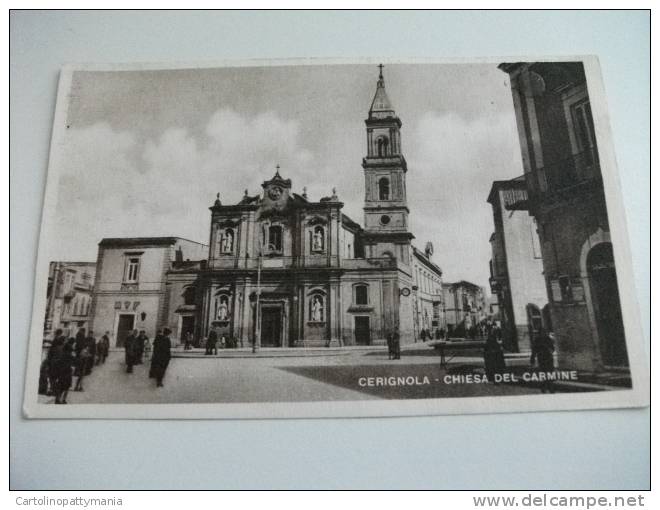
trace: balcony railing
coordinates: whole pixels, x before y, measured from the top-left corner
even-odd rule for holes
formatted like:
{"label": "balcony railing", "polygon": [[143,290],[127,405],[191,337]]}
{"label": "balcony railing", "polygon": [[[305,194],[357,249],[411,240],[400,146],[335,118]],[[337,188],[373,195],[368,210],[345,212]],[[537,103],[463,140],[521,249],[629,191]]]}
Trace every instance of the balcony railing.
{"label": "balcony railing", "polygon": [[503,189],[502,195],[505,209],[510,210],[527,210],[529,205],[528,202],[529,199],[525,174],[509,181],[510,187]]}
{"label": "balcony railing", "polygon": [[538,170],[536,174],[536,180],[532,175],[528,175],[528,183],[529,191],[533,193],[550,193],[562,190],[600,177],[600,170],[598,154],[595,147],[585,151],[571,156],[557,162],[548,164]]}

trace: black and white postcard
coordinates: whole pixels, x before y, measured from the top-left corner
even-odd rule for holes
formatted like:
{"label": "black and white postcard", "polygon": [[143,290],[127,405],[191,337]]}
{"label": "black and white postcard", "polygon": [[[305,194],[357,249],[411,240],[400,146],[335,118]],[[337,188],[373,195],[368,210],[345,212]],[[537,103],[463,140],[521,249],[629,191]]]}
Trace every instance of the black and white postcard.
{"label": "black and white postcard", "polygon": [[254,418],[391,416],[634,407],[648,405],[648,372],[635,297],[625,220],[599,65],[594,56],[550,59],[489,59],[450,62],[358,60],[245,61],[197,65],[93,65],[64,67],[60,75],[38,258],[24,407],[26,416],[37,418]]}

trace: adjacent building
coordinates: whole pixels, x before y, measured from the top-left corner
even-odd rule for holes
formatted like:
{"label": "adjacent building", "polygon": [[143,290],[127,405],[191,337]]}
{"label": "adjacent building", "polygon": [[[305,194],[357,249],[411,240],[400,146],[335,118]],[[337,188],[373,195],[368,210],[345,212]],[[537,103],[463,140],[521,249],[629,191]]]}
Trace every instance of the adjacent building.
{"label": "adjacent building", "polygon": [[489,310],[486,304],[484,291],[482,287],[468,281],[463,280],[453,283],[443,283],[442,286],[444,307],[445,323],[449,334],[454,336],[463,337],[473,328],[478,326],[481,322],[487,319]]}
{"label": "adjacent building", "polygon": [[95,276],[96,264],[92,262],[51,262],[49,266],[46,312],[44,327],[44,340],[52,340],[57,329],[62,329],[64,336],[74,336],[80,328],[89,329],[90,314]]}
{"label": "adjacent building", "polygon": [[490,279],[491,293],[496,296],[505,349],[513,351],[529,351],[535,335],[539,333],[543,323],[542,314],[546,315],[546,323],[551,323],[544,277],[541,247],[535,219],[526,211],[527,193],[525,178],[506,181],[494,181],[487,200],[493,208],[494,232],[490,238],[492,253],[490,264]]}
{"label": "adjacent building", "polygon": [[144,330],[152,339],[159,329],[170,326],[176,339],[180,337],[184,329],[194,330],[197,309],[194,296],[198,270],[204,264],[199,261],[208,255],[208,246],[184,239],[173,237],[152,237],[148,238],[105,238],[99,244],[94,291],[91,310],[92,320],[91,325],[97,336],[110,331],[112,347],[123,347],[126,336],[134,329]]}
{"label": "adjacent building", "polygon": [[546,291],[551,313],[543,318],[545,328],[554,330],[559,363],[562,367],[599,371],[609,367],[626,367],[628,362],[613,252],[595,132],[584,68],[581,62],[538,62],[534,63],[506,63],[499,66],[510,78],[523,162],[526,193],[511,203],[510,207],[527,210],[536,222],[541,245]]}
{"label": "adjacent building", "polygon": [[432,261],[433,251],[433,243],[427,242],[424,252],[413,247],[413,271],[414,283],[413,290],[414,296],[413,309],[415,341],[420,339],[422,330],[434,338],[439,330],[446,330],[446,324],[445,315],[443,311],[442,270]]}

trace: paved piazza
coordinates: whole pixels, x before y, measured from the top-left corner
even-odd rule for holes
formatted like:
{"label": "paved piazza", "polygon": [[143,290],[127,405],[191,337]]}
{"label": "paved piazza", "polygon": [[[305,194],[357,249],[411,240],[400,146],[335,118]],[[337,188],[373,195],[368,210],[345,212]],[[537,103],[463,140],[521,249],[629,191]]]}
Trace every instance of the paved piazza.
{"label": "paved piazza", "polygon": [[[319,355],[310,354],[301,356],[270,356],[263,352],[257,357],[248,352],[223,353],[218,357],[194,353],[185,357],[174,357],[169,366],[163,388],[157,388],[154,380],[148,378],[148,364],[136,366],[132,374],[126,374],[123,352],[112,351],[105,365],[95,368],[92,374],[83,380],[84,392],[69,391],[68,404],[101,403],[194,403],[362,400],[367,399],[486,396],[493,395],[517,395],[539,393],[538,389],[508,384],[445,384],[443,380],[448,371],[440,367],[439,356],[429,349],[404,352],[401,360],[388,360],[386,349],[366,351],[350,350]],[[478,367],[483,363],[477,358],[455,358],[448,368],[452,374],[459,367]],[[407,384],[391,385],[382,380],[393,376]],[[40,402],[51,402],[53,397],[40,396]],[[179,350],[174,356],[183,355]]]}

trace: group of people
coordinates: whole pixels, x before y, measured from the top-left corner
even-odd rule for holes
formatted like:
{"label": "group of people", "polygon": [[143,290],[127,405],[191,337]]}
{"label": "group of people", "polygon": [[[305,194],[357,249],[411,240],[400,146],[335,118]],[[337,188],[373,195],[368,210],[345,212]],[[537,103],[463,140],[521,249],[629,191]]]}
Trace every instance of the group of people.
{"label": "group of people", "polygon": [[205,355],[209,355],[218,354],[218,347],[222,349],[229,348],[238,348],[238,342],[233,338],[227,338],[224,334],[219,336],[215,329],[211,329],[207,338],[205,342]]}
{"label": "group of people", "polygon": [[168,327],[158,331],[152,345],[144,330],[140,331],[134,330],[126,339],[124,344],[126,369],[126,373],[133,373],[133,366],[143,364],[144,358],[148,359],[151,354],[151,363],[148,377],[156,379],[157,387],[163,387],[163,379],[171,358],[171,341],[170,339],[171,331]]}
{"label": "group of people", "polygon": [[[506,368],[501,327],[496,323],[489,323],[485,325],[486,340],[484,351],[484,364],[486,376],[490,382],[496,382],[495,376],[504,372]],[[533,368],[536,364],[541,372],[550,372],[554,370],[554,342],[550,333],[543,328],[535,333],[532,339],[532,348],[530,358],[530,364]],[[541,389],[542,393],[554,393],[554,386],[550,380],[545,380],[541,385]]]}
{"label": "group of people", "polygon": [[82,327],[74,337],[66,338],[61,329],[57,329],[46,356],[41,366],[39,382],[39,393],[55,397],[55,404],[66,404],[69,391],[75,376],[76,380],[73,391],[84,391],[83,384],[84,377],[91,374],[94,366],[104,363],[108,355],[110,339],[107,331],[98,342],[91,330],[87,333]]}
{"label": "group of people", "polygon": [[422,342],[433,340],[435,337],[435,340],[446,340],[446,332],[443,328],[439,328],[435,330],[435,336],[429,328],[425,328],[420,331],[419,335]]}

